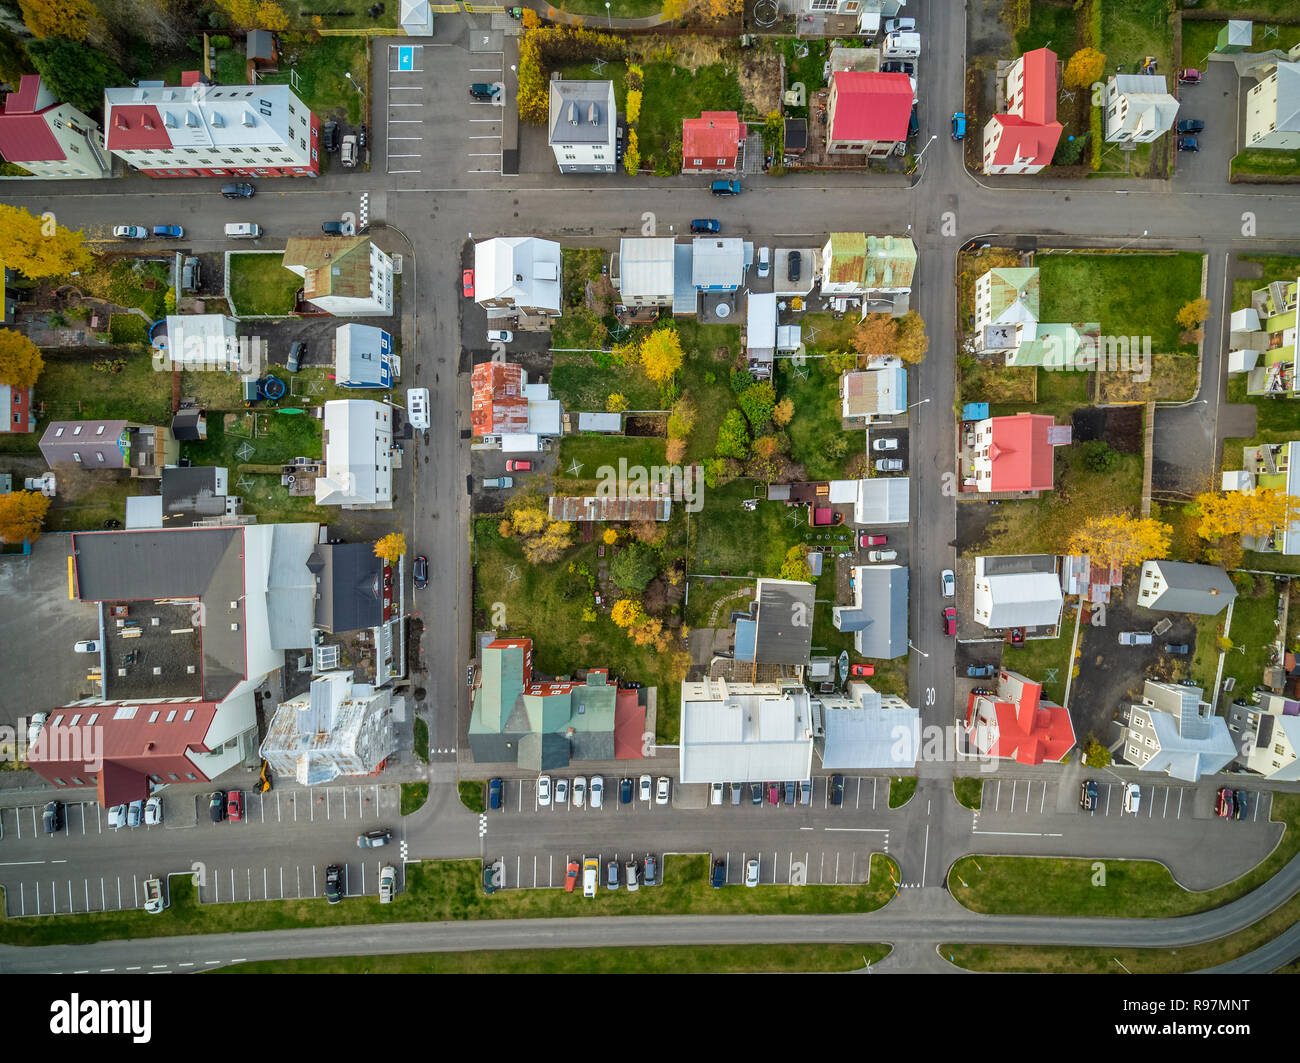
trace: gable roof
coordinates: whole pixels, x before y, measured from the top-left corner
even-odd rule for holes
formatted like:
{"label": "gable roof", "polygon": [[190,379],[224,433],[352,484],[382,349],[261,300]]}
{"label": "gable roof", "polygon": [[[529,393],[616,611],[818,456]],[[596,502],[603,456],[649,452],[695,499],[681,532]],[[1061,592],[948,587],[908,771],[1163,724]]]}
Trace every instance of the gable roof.
{"label": "gable roof", "polygon": [[1045,761],[1059,762],[1074,745],[1075,737],[1068,710],[1053,703],[1042,700],[1040,684],[1016,672],[1003,670],[1000,674],[996,696],[969,694],[965,729],[976,748],[987,755],[1011,759],[1034,766]]}
{"label": "gable roof", "polygon": [[807,663],[811,652],[815,588],[813,584],[801,581],[773,579],[758,579],[756,596],[756,636],[754,658],[757,663],[802,665]]}
{"label": "gable roof", "polygon": [[1027,123],[1045,125],[1056,125],[1058,136],[1061,126],[1056,122],[1057,100],[1057,55],[1048,48],[1043,47],[1022,54],[1023,101],[1020,115]]}
{"label": "gable roof", "polygon": [[1277,83],[1277,106],[1274,126],[1276,131],[1300,132],[1300,62],[1278,62],[1276,71]]}
{"label": "gable roof", "polygon": [[1211,615],[1221,612],[1237,595],[1237,590],[1225,570],[1213,566],[1166,560],[1150,560],[1143,563],[1142,576],[1146,576],[1149,570],[1154,570],[1165,585],[1145,606],[1153,610]]}
{"label": "gable roof", "polygon": [[330,296],[340,297],[369,298],[371,293],[370,238],[362,235],[350,237],[291,237],[286,241],[283,262],[285,268],[304,277],[304,298],[310,300]]}
{"label": "gable roof", "polygon": [[317,544],[307,562],[307,567],[313,573],[316,583],[314,623],[333,634],[380,626],[385,621],[385,561],[374,554],[373,544],[363,543]]}
{"label": "gable roof", "polygon": [[867,289],[886,288],[910,288],[917,261],[917,253],[915,245],[910,237],[889,235],[879,236],[869,234],[866,238],[865,273],[865,285]]}
{"label": "gable roof", "polygon": [[905,566],[895,565],[858,566],[854,568],[855,590],[853,605],[833,607],[833,623],[838,630],[856,632],[855,647],[861,656],[882,659],[893,659],[906,653],[908,634],[908,603],[909,571]]}
{"label": "gable roof", "polygon": [[850,284],[860,288],[865,284],[867,236],[863,233],[834,232],[829,235],[824,256],[823,278],[825,282],[833,284]]}
{"label": "gable roof", "polygon": [[683,158],[701,158],[707,163],[710,159],[733,158],[747,135],[747,125],[739,120],[737,113],[733,111],[703,111],[699,118],[683,118]]}
{"label": "gable roof", "polygon": [[906,367],[900,361],[898,364],[844,373],[842,413],[844,417],[859,417],[877,414],[900,414],[907,406]]}
{"label": "gable roof", "polygon": [[862,526],[905,523],[909,520],[910,504],[910,477],[878,477],[858,480],[853,520],[855,524]]}
{"label": "gable roof", "polygon": [[3,113],[0,117],[0,154],[10,163],[21,163],[25,161],[61,161],[67,157],[42,113],[58,106],[47,91],[42,92],[43,87],[39,75],[22,75],[18,92],[11,93],[5,98]]}
{"label": "gable roof", "polygon": [[297,154],[299,150],[291,130],[289,108],[306,108],[287,85],[219,86],[202,83],[197,72],[187,72],[178,88],[155,82],[105,90],[105,142],[109,151],[156,150],[172,148],[279,147]]}
{"label": "gable roof", "polygon": [[1001,128],[1001,136],[989,160],[990,165],[1027,164],[1045,166],[1051,163],[1063,129],[1059,122],[1037,123],[1012,115],[998,114],[990,119]]}
{"label": "gable roof", "polygon": [[604,144],[611,142],[611,123],[615,107],[612,81],[574,80],[554,80],[549,83],[548,114],[549,144]]}
{"label": "gable roof", "polygon": [[491,300],[502,299],[519,306],[559,311],[561,307],[561,248],[557,242],[530,237],[499,237],[479,242],[474,249],[475,281],[475,300],[480,303]]}
{"label": "gable roof", "polygon": [[511,363],[485,362],[474,367],[471,377],[472,393],[471,426],[475,436],[523,433],[528,429],[528,401],[525,395],[525,375],[521,365]]}
{"label": "gable roof", "polygon": [[[882,707],[878,693],[869,704],[865,698],[862,707],[822,707],[825,732],[821,768],[826,771],[843,771],[885,769],[907,769],[915,766],[921,743],[910,739],[919,732],[920,716],[918,709],[910,707]],[[900,742],[900,734],[908,734],[909,740]]]}
{"label": "gable roof", "polygon": [[835,105],[827,138],[836,141],[900,141],[906,138],[913,102],[913,92],[909,76],[901,73],[838,71],[832,74],[835,96]]}
{"label": "gable roof", "polygon": [[1015,415],[992,418],[992,435],[989,447],[989,459],[991,467],[991,492],[1050,490],[1054,487],[1054,449],[1049,440],[1049,430],[1054,420],[1052,415],[1021,413]]}

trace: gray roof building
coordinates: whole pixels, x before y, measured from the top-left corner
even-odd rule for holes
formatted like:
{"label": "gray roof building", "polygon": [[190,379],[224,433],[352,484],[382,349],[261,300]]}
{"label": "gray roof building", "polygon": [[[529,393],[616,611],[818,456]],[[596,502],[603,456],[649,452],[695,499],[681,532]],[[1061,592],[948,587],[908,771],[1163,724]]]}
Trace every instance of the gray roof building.
{"label": "gray roof building", "polygon": [[894,696],[884,698],[866,682],[849,683],[848,695],[844,697],[823,697],[820,703],[824,729],[822,744],[821,767],[826,771],[904,770],[913,768],[920,754],[920,712]]}
{"label": "gray roof building", "polygon": [[548,141],[561,173],[613,173],[616,165],[615,131],[617,120],[613,81],[568,81],[556,79],[549,83]]}
{"label": "gray roof building", "polygon": [[1212,566],[1165,560],[1144,561],[1139,588],[1139,604],[1158,611],[1211,615],[1221,612],[1238,594],[1225,570]]}
{"label": "gray roof building", "polygon": [[384,561],[375,555],[373,545],[368,543],[343,543],[339,544],[317,544],[306,565],[316,578],[315,624],[332,633],[352,631],[378,626],[385,621],[385,604]]}
{"label": "gray roof building", "polygon": [[1123,754],[1125,761],[1147,771],[1162,771],[1172,777],[1195,782],[1203,775],[1217,773],[1238,754],[1225,719],[1214,715],[1209,705],[1202,701],[1202,689],[1149,680],[1145,683],[1141,702],[1130,705],[1128,725],[1124,729]]}
{"label": "gray roof building", "polygon": [[855,650],[862,656],[879,659],[894,659],[907,653],[909,569],[898,565],[856,566],[854,572],[854,601],[851,605],[833,607],[833,621],[836,629],[855,633]]}
{"label": "gray roof building", "polygon": [[808,663],[811,650],[815,588],[813,584],[800,581],[759,578],[750,618],[737,620],[735,659],[763,664],[804,665]]}

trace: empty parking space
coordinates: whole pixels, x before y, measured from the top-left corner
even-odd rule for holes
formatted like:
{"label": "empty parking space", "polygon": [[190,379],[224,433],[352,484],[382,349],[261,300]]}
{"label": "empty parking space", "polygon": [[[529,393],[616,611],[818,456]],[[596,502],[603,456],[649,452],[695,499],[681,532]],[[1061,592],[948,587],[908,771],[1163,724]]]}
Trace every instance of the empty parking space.
{"label": "empty parking space", "polygon": [[[201,901],[205,903],[225,903],[255,901],[324,898],[327,861],[319,864],[269,864],[203,867],[203,880],[199,886]],[[397,875],[397,889],[404,889],[404,865],[394,852],[391,857],[381,850],[380,854],[358,860],[336,861],[343,870],[344,897],[377,896],[380,871],[384,866],[393,865]]]}

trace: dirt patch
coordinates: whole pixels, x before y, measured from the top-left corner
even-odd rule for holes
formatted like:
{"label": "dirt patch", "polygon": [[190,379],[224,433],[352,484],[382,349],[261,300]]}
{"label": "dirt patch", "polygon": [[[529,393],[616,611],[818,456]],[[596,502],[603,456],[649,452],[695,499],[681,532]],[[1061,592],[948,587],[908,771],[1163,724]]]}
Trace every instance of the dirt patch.
{"label": "dirt patch", "polygon": [[744,100],[751,105],[763,116],[780,107],[781,81],[781,55],[745,50],[741,63],[739,79]]}
{"label": "dirt patch", "polygon": [[629,436],[648,437],[667,437],[667,415],[628,415],[625,424],[625,434]]}
{"label": "dirt patch", "polygon": [[1100,439],[1105,440],[1114,450],[1125,453],[1139,453],[1142,448],[1142,408],[1137,406],[1110,409],[1092,407],[1076,410],[1072,415],[1074,443],[1080,443]]}

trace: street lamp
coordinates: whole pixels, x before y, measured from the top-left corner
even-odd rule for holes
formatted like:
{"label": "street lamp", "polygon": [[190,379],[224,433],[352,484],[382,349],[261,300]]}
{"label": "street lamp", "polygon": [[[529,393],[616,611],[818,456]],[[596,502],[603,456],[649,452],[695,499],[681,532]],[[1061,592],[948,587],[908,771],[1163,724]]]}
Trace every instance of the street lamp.
{"label": "street lamp", "polygon": [[913,644],[909,638],[908,643],[909,648],[915,650],[922,655],[923,658],[928,658],[930,655]]}
{"label": "street lamp", "polygon": [[932,400],[929,398],[925,398],[909,405],[907,409],[911,409],[928,402]]}
{"label": "street lamp", "polygon": [[1139,237],[1134,237],[1119,248],[1118,250],[1122,251],[1139,239],[1144,238],[1148,235],[1148,230],[1144,229]]}
{"label": "street lamp", "polygon": [[607,14],[607,27],[612,29],[612,22],[610,18],[610,6],[611,8],[610,0],[605,0],[605,6]]}
{"label": "street lamp", "polygon": [[345,76],[349,81],[357,92],[364,95],[364,91],[362,89],[352,77],[351,72],[345,72]]}
{"label": "street lamp", "polygon": [[915,158],[913,165],[912,172],[914,172],[919,166],[925,153],[930,145],[938,138],[938,134],[933,134]]}

